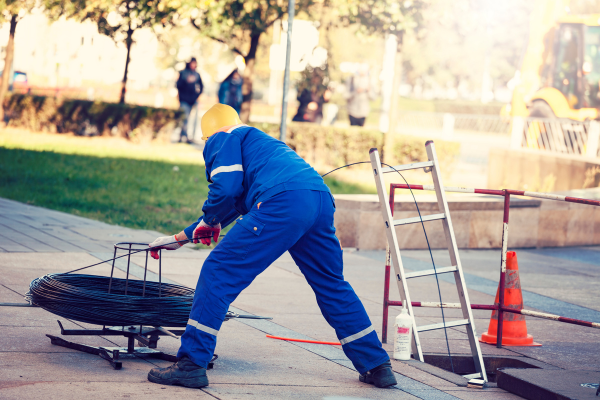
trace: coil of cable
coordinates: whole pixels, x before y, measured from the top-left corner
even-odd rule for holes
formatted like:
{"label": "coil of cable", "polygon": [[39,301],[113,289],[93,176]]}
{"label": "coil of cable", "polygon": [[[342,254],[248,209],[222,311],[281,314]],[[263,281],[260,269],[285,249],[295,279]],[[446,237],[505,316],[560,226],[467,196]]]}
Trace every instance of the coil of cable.
{"label": "coil of cable", "polygon": [[[178,285],[162,283],[148,281],[144,282],[139,280],[112,278],[110,294],[108,289],[110,278],[101,276],[77,274],[49,274],[32,281],[26,299],[30,302],[54,314],[70,319],[91,324],[113,326],[140,325],[174,327],[183,327],[187,324],[193,300],[194,290]],[[126,284],[128,289],[125,295]]]}

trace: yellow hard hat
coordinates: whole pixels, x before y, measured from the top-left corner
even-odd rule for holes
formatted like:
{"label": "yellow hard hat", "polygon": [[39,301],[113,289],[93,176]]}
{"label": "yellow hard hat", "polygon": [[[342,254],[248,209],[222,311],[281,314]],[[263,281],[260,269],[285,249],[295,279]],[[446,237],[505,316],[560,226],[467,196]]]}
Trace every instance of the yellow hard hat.
{"label": "yellow hard hat", "polygon": [[235,109],[225,104],[215,104],[204,114],[201,120],[202,138],[203,140],[207,140],[211,136],[220,131],[221,128],[228,126],[236,125],[242,123]]}

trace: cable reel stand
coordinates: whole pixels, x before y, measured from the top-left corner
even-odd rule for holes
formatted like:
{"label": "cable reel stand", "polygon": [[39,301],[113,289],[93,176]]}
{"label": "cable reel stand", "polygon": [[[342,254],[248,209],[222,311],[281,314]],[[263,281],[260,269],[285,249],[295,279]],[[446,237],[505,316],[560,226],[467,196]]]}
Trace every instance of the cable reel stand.
{"label": "cable reel stand", "polygon": [[[180,329],[167,329],[161,326],[156,326],[146,323],[140,324],[120,323],[117,327],[103,324],[101,329],[65,329],[60,321],[57,321],[63,336],[121,336],[127,338],[127,347],[94,346],[68,341],[60,337],[48,334],[52,344],[91,354],[97,355],[109,362],[114,369],[122,369],[122,358],[139,358],[150,357],[172,362],[177,362],[177,356],[156,349],[160,336],[169,336],[179,339],[184,332],[187,321],[187,316],[182,320],[181,315],[183,310],[189,302],[190,311],[193,298],[193,290],[176,285],[162,282],[161,250],[159,250],[159,265],[158,282],[148,280],[148,275],[155,278],[156,274],[152,271],[148,272],[148,253],[150,249],[147,243],[120,242],[114,245],[114,257],[103,262],[113,261],[106,296],[113,296],[119,301],[125,296],[129,296],[133,299],[145,301],[139,297],[141,284],[141,298],[146,297],[148,302],[158,304],[164,301],[171,301],[168,295],[186,299],[179,307],[179,319],[171,324]],[[145,259],[143,281],[129,279],[131,262],[131,255],[145,251]],[[126,279],[114,278],[115,260],[127,256]],[[251,315],[239,315],[230,311],[226,314],[225,321],[234,318],[271,319],[270,317],[263,317]],[[52,308],[54,304],[46,303],[31,302],[55,314],[61,315],[60,311]],[[207,368],[212,368],[217,357],[216,353]],[[183,295],[174,292],[182,289],[189,291]],[[116,257],[119,250],[127,252],[126,254]],[[33,296],[31,288],[27,298],[31,301]],[[114,310],[118,316],[118,306]],[[84,322],[95,323],[89,320]],[[137,339],[138,346],[134,345]],[[102,322],[102,317],[97,320]]]}

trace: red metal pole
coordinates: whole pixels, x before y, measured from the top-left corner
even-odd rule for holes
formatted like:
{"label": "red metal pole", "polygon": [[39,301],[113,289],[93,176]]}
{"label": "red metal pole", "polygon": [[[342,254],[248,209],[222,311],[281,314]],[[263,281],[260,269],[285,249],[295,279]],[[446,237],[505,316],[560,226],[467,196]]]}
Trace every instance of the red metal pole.
{"label": "red metal pole", "polygon": [[[385,267],[384,288],[383,308],[382,321],[382,343],[387,343],[388,321],[388,315],[390,302],[389,297],[390,271],[391,257],[389,245],[388,244],[386,251],[386,263]],[[392,217],[394,213],[394,207],[395,189],[394,184],[391,184],[390,189],[389,203]]]}
{"label": "red metal pole", "polygon": [[[447,192],[471,193],[493,195],[500,196],[504,196],[504,190],[480,189],[474,188],[452,187],[446,187],[443,189]],[[424,190],[433,191],[435,186],[431,185],[415,185],[411,184],[410,189],[417,190]],[[409,184],[391,184],[391,189],[409,189]]]}
{"label": "red metal pole", "polygon": [[503,227],[502,240],[501,270],[499,284],[499,299],[498,314],[497,337],[497,348],[502,348],[503,315],[504,309],[504,298],[505,286],[506,264],[507,255],[508,233],[509,211],[510,203],[510,194],[505,190],[504,205]]}
{"label": "red metal pole", "polygon": [[384,287],[383,306],[383,310],[382,333],[382,343],[387,343],[388,316],[389,306],[389,290],[390,270],[390,266],[386,264],[385,269]]}

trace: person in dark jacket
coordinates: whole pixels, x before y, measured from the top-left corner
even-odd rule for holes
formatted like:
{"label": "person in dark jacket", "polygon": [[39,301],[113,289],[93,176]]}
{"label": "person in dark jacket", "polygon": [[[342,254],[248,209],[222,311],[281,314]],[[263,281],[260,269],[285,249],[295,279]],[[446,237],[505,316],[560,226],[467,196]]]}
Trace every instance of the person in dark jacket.
{"label": "person in dark jacket", "polygon": [[236,110],[239,115],[241,108],[243,100],[242,91],[243,79],[237,69],[236,69],[221,83],[218,94],[219,99],[219,103],[228,105]]}
{"label": "person in dark jacket", "polygon": [[188,137],[187,129],[188,121],[191,111],[196,105],[198,99],[203,90],[203,84],[200,75],[196,71],[197,65],[197,61],[195,58],[191,58],[190,62],[186,64],[186,68],[180,72],[176,85],[178,92],[178,96],[180,103],[180,108],[184,111],[185,115],[184,119],[182,123],[179,143],[185,138],[188,143],[192,142]]}
{"label": "person in dark jacket", "polygon": [[311,78],[311,87],[303,89],[297,99],[300,103],[296,114],[293,118],[293,121],[302,122],[306,122],[321,123],[323,116],[323,104],[327,102],[331,96],[331,92],[326,89],[323,91],[319,90],[322,85],[322,79],[316,75]]}

